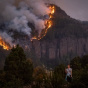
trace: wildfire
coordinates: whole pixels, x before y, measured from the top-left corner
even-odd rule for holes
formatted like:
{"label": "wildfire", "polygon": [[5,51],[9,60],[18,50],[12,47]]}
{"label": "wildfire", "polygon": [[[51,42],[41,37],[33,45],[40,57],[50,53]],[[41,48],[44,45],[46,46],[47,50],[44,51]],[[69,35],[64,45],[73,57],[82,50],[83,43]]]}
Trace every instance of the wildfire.
{"label": "wildfire", "polygon": [[52,24],[51,18],[53,18],[53,14],[55,13],[55,6],[51,6],[48,8],[52,11],[49,13],[49,19],[45,21],[45,24],[46,28],[42,36],[41,35],[40,33],[39,37],[36,37],[36,36],[32,38],[31,37],[31,41],[36,40],[34,39],[40,40],[45,36],[46,36],[48,29],[52,27],[53,23]]}
{"label": "wildfire", "polygon": [[47,26],[48,30],[52,25],[52,21],[48,21],[48,28]]}
{"label": "wildfire", "polygon": [[[42,33],[41,31],[41,33],[38,37],[34,36],[35,37],[31,38],[31,41],[35,40],[38,39],[36,40],[40,40],[45,36],[46,36],[48,29],[52,27],[53,23],[51,19],[53,18],[53,14],[55,13],[55,6],[50,6],[49,8],[51,12],[49,14],[49,19],[47,20],[45,20],[45,27],[46,25],[45,31],[44,29]],[[11,48],[9,44],[8,44],[0,37],[0,46],[4,47],[2,48],[6,50],[12,49]],[[14,46],[15,48],[15,45]]]}
{"label": "wildfire", "polygon": [[36,35],[35,37],[32,37],[31,40],[32,41],[37,39]]}
{"label": "wildfire", "polygon": [[53,6],[48,7],[50,8],[51,12],[51,14],[54,14],[55,12],[55,7]]}
{"label": "wildfire", "polygon": [[49,19],[53,18],[53,16],[52,15],[48,16],[51,17]]}
{"label": "wildfire", "polygon": [[10,46],[5,43],[1,37],[0,38],[0,46],[4,47],[3,48],[3,49],[8,50],[10,49]]}

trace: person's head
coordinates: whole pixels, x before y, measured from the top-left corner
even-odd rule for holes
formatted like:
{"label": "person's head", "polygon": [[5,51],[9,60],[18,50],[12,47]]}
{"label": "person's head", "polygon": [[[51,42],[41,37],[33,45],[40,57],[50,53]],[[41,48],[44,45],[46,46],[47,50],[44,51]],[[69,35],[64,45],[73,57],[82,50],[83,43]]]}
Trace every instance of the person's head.
{"label": "person's head", "polygon": [[69,63],[67,67],[70,68],[70,67]]}

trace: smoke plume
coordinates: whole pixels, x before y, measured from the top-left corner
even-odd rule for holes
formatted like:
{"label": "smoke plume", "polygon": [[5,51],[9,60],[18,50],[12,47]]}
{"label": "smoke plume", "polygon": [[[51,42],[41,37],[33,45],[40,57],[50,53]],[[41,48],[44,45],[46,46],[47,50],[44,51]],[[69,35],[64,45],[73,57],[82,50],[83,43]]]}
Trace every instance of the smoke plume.
{"label": "smoke plume", "polygon": [[9,24],[5,26],[7,27],[5,32],[5,28],[3,32],[0,32],[0,35],[5,41],[10,43],[10,45],[13,45],[11,41],[13,40],[11,36],[12,36],[12,34],[8,34],[8,30],[10,29],[14,30],[18,32],[22,32],[29,36],[30,38],[31,36],[31,31],[32,31],[31,27],[28,26],[28,22],[32,23],[34,26],[36,31],[37,29],[40,35],[41,32],[43,28],[44,30],[45,26],[45,20],[44,16],[48,15],[50,12],[50,11],[47,5],[48,2],[45,0],[1,0],[0,3],[0,24],[4,23]]}

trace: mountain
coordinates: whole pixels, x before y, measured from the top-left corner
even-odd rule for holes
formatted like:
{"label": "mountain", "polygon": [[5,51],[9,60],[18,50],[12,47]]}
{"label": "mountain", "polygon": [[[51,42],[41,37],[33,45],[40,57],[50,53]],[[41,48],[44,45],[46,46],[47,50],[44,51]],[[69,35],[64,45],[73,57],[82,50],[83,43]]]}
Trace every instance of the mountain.
{"label": "mountain", "polygon": [[[66,12],[61,9],[62,8],[55,6],[57,5],[50,5],[55,7],[55,13],[54,13],[52,18],[50,20],[52,21],[52,25],[48,30],[46,34],[46,36],[44,36],[41,40],[37,40],[37,39],[32,41],[28,41],[31,39],[29,37],[20,32],[20,33],[14,31],[14,32],[11,30],[7,32],[10,33],[14,33],[14,35],[12,36],[14,40],[12,41],[14,42],[18,42],[16,43],[22,44],[20,45],[24,48],[27,55],[27,58],[31,57],[36,64],[37,62],[37,65],[42,63],[43,64],[44,64],[48,67],[53,67],[59,64],[63,63],[68,64],[72,58],[74,58],[76,56],[82,56],[88,53],[88,23],[87,21],[83,21],[77,20],[73,18],[72,18],[65,13]],[[29,27],[30,26],[34,32],[33,34],[37,33],[33,30],[35,29],[32,23],[28,23]],[[0,52],[1,53],[4,52],[2,53],[6,52],[1,49]],[[4,58],[5,61],[5,57],[4,57],[2,58],[1,58],[0,59],[2,62]],[[0,32],[1,30],[2,29],[4,29],[0,27]],[[0,53],[0,58],[1,56],[1,54]],[[7,55],[7,54],[8,53],[4,54]],[[31,53],[31,55],[28,54]],[[25,49],[26,48],[28,49]]]}
{"label": "mountain", "polygon": [[79,20],[74,19],[69,16],[59,7],[55,6],[55,12],[52,19],[51,19],[53,23],[52,27],[48,29],[48,31],[45,37],[40,40],[41,41],[35,40],[33,40],[32,44],[32,48],[31,48],[35,53],[36,58],[39,58],[42,63],[43,63],[47,66],[48,66],[52,67],[57,65],[58,64],[64,63],[67,64],[71,61],[70,60],[76,56],[80,56],[84,55],[88,53],[88,23],[87,21],[83,21],[83,22]]}

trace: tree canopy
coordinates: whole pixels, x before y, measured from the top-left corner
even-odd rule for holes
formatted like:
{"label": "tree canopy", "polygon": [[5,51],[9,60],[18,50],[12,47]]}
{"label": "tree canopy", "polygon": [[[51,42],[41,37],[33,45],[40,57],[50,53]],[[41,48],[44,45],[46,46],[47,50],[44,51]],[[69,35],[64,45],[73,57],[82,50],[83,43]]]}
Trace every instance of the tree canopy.
{"label": "tree canopy", "polygon": [[[31,61],[26,59],[26,56],[22,48],[18,45],[14,48],[15,47],[12,48],[10,53],[7,57],[5,61],[5,63],[4,70],[6,74],[5,77],[7,85],[8,87],[10,83],[11,84],[13,84],[10,86],[15,86],[13,85],[17,86],[15,85],[18,84],[23,85],[30,84],[32,80],[33,69],[33,65]],[[16,88],[17,88],[17,87],[13,87]]]}

